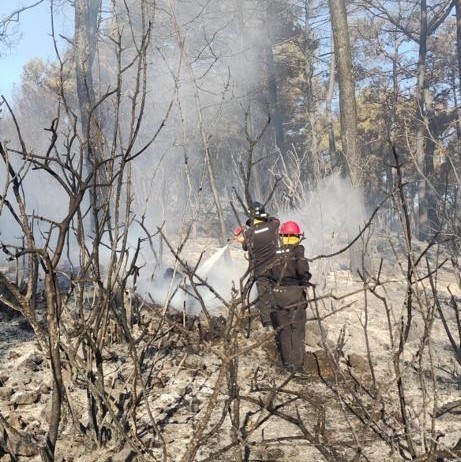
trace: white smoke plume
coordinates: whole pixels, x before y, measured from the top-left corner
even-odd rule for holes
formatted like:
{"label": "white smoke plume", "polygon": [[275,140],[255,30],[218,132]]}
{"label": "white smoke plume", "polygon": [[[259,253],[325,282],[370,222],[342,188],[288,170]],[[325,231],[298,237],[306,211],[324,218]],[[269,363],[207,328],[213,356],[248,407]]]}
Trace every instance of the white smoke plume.
{"label": "white smoke plume", "polygon": [[367,218],[363,191],[358,188],[353,187],[349,179],[342,177],[338,172],[319,181],[316,188],[306,193],[307,201],[296,209],[289,211],[285,210],[280,213],[281,222],[292,220],[298,223],[304,233],[306,250],[310,257],[320,254],[331,253],[348,243],[350,236],[355,237],[363,227]]}
{"label": "white smoke plume", "polygon": [[[353,187],[349,180],[336,173],[324,179],[320,180],[316,188],[306,193],[307,201],[295,210],[267,211],[271,214],[278,216],[281,222],[292,220],[299,224],[305,236],[303,243],[306,249],[306,257],[311,258],[321,254],[330,254],[343,248],[360,232],[367,218],[362,190]],[[232,260],[224,258],[227,246],[218,249],[202,262],[197,271],[198,275],[202,277],[228,302],[231,297],[231,290],[233,283],[239,289],[240,278],[244,275],[248,265],[242,250],[235,246]],[[172,278],[162,278],[163,271],[159,271],[154,278],[144,282],[143,293],[162,305],[166,303],[177,310],[184,310],[198,314],[201,306],[195,299],[187,296],[180,285],[188,284],[187,278],[182,280],[177,291],[178,283],[171,284]],[[221,314],[223,303],[211,293],[207,288],[199,286],[198,289],[208,310],[214,314]],[[316,262],[312,267],[314,282],[318,282],[323,276],[324,269]],[[254,290],[249,300],[255,300]],[[349,256],[345,253],[344,260]]]}

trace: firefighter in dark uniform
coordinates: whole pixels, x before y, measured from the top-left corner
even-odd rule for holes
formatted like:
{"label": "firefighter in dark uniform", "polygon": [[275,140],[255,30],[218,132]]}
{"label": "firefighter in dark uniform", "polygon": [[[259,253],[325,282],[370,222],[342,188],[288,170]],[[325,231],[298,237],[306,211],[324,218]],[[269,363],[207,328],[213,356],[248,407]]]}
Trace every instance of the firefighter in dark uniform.
{"label": "firefighter in dark uniform", "polygon": [[271,314],[273,307],[273,299],[272,295],[273,281],[271,274],[271,266],[276,256],[276,252],[279,245],[279,237],[278,233],[280,223],[278,219],[267,214],[263,205],[259,202],[253,202],[252,206],[249,212],[250,217],[246,223],[246,229],[234,232],[235,239],[242,244],[242,249],[248,252],[249,264],[249,269],[255,280],[258,294],[256,305],[258,309],[262,325],[266,328],[272,327]]}
{"label": "firefighter in dark uniform", "polygon": [[290,372],[302,372],[304,365],[306,312],[307,303],[305,291],[311,278],[308,261],[304,254],[305,250],[301,242],[303,235],[298,224],[292,221],[286,221],[280,228],[280,237],[281,243],[280,248],[276,251],[277,257],[271,269],[271,274],[274,281],[273,293],[275,301],[275,310],[272,311],[271,316],[273,327],[277,332],[276,339],[281,361],[285,369]]}

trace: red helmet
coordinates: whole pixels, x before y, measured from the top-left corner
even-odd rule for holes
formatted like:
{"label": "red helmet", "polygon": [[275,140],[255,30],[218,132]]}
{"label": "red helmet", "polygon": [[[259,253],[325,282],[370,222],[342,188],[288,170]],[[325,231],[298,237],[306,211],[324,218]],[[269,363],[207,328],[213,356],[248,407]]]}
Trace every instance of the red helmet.
{"label": "red helmet", "polygon": [[302,235],[302,232],[300,227],[296,222],[292,221],[287,221],[282,224],[280,228],[279,234],[282,235]]}

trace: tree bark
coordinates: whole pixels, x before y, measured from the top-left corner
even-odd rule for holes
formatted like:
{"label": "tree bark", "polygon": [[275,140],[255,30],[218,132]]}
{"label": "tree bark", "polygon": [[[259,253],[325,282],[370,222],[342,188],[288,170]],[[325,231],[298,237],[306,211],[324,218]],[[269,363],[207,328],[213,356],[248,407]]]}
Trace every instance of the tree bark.
{"label": "tree bark", "polygon": [[[267,34],[266,42],[264,46],[266,70],[267,74],[267,84],[269,107],[271,119],[271,123],[277,147],[284,153],[285,149],[285,140],[282,117],[280,109],[277,84],[277,76],[273,53],[273,37],[271,29],[269,25],[266,30]],[[265,24],[271,25],[274,22],[269,20],[272,16],[270,9],[270,3],[268,2],[265,9],[266,20]]]}
{"label": "tree bark", "polygon": [[[456,8],[457,49],[458,67],[459,89],[461,89],[461,0],[456,0],[455,4]],[[456,203],[457,205],[455,213],[455,231],[458,238],[461,236],[461,176],[458,174],[457,181],[457,188]],[[461,109],[458,108],[458,121],[461,126]],[[461,163],[461,149],[458,149],[459,156],[459,160]]]}
{"label": "tree bark", "polygon": [[[425,103],[425,75],[427,48],[427,9],[426,0],[422,0],[420,10],[420,27],[419,50],[417,70],[416,103],[416,121],[417,125],[416,134],[416,156],[420,173],[424,172],[425,142],[425,125],[427,121]],[[417,182],[418,198],[418,237],[423,240],[428,237],[429,231],[427,209],[426,182],[424,176]]]}
{"label": "tree bark", "polygon": [[91,222],[91,230],[96,233],[98,202],[96,188],[98,182],[96,170],[101,160],[101,154],[97,116],[93,113],[95,106],[95,94],[92,70],[96,52],[96,44],[98,20],[102,0],[75,0],[75,36],[74,40],[75,52],[75,66],[77,93],[85,151],[85,163],[88,173],[94,172],[94,187],[90,195],[93,212]]}
{"label": "tree bark", "polygon": [[455,2],[456,14],[456,21],[457,27],[456,25],[457,33],[457,50],[458,66],[458,70],[459,86],[461,89],[461,0],[456,0]]}
{"label": "tree bark", "polygon": [[92,69],[96,51],[96,35],[98,16],[101,0],[75,0],[75,58],[77,89],[77,93],[81,116],[81,125],[84,133],[88,133],[90,116],[95,100]]}
{"label": "tree bark", "polygon": [[[330,162],[333,171],[337,168],[341,168],[341,160],[338,155],[337,150],[336,143],[336,139],[334,130],[332,108],[332,102],[334,93],[335,81],[335,56],[333,51],[331,58],[329,69],[330,69],[329,76],[325,110],[326,114],[328,131],[328,141]],[[334,49],[334,44],[332,44],[332,49]]]}
{"label": "tree bark", "polygon": [[54,456],[62,414],[62,407],[64,391],[61,360],[59,344],[60,338],[60,328],[59,324],[60,316],[60,308],[59,295],[56,290],[56,281],[53,267],[47,262],[47,271],[45,274],[45,289],[47,305],[47,313],[48,335],[50,362],[53,379],[53,390],[52,395],[49,421],[49,425],[44,452],[46,461],[55,461]]}
{"label": "tree bark", "polygon": [[[355,85],[353,73],[352,58],[346,7],[344,0],[329,0],[329,5],[331,17],[335,58],[338,78],[342,150],[347,168],[347,173],[354,188],[360,187],[362,183],[363,172],[361,166],[361,152],[358,131],[355,92]],[[370,271],[371,263],[363,236],[350,249],[350,270],[354,277],[366,278]],[[353,229],[349,227],[347,231],[349,240],[353,240],[355,235],[359,232],[359,228]],[[363,207],[364,212],[364,204],[357,204],[358,207]]]}
{"label": "tree bark", "polygon": [[332,24],[335,58],[338,78],[340,109],[340,117],[342,148],[348,168],[348,173],[354,186],[359,186],[362,182],[362,174],[360,164],[361,157],[357,123],[357,114],[355,94],[355,84],[353,74],[352,57],[346,8],[344,0],[329,0],[329,4]]}

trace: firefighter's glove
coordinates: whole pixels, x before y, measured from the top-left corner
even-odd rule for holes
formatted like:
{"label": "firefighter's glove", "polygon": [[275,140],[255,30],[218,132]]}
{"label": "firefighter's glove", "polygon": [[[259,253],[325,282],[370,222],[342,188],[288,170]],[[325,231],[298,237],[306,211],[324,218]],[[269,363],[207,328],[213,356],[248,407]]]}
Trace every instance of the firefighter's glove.
{"label": "firefighter's glove", "polygon": [[244,241],[244,231],[242,227],[240,226],[238,226],[234,231],[233,235],[233,239],[240,243],[241,245]]}

